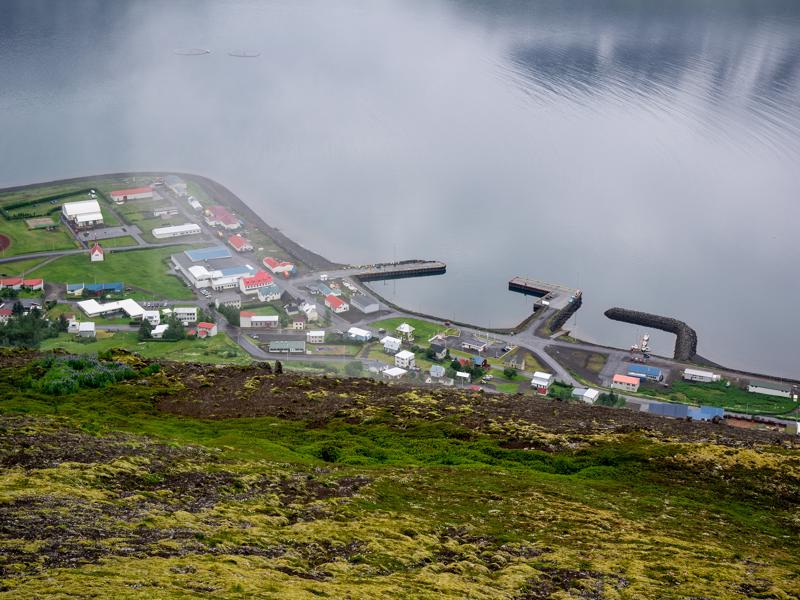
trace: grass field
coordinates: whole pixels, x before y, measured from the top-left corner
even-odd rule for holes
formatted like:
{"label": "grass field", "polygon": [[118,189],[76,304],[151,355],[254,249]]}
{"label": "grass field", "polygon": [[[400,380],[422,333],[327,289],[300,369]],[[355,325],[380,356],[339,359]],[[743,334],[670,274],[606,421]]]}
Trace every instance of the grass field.
{"label": "grass field", "polygon": [[121,236],[123,237],[112,238],[101,240],[100,241],[101,246],[105,248],[113,248],[125,246],[136,246],[137,244],[136,240],[131,236]]}
{"label": "grass field", "polygon": [[43,197],[69,193],[86,188],[92,188],[108,192],[114,189],[125,187],[130,187],[124,179],[90,179],[86,179],[68,183],[58,183],[51,185],[42,185],[32,186],[22,190],[0,194],[0,205],[3,205],[23,200],[30,200]]}
{"label": "grass field", "polygon": [[520,383],[498,383],[494,385],[496,390],[504,393],[511,394],[516,393],[519,389]]}
{"label": "grass field", "polygon": [[9,221],[0,216],[0,233],[7,235],[11,240],[11,246],[0,254],[0,256],[7,257],[29,253],[78,248],[77,244],[61,224],[54,231],[42,230],[29,230],[24,220]]}
{"label": "grass field", "polygon": [[646,394],[665,397],[672,401],[691,404],[721,407],[732,411],[750,414],[771,414],[780,415],[796,409],[799,404],[790,399],[751,393],[733,385],[726,387],[725,382],[705,383],[692,383],[680,380],[676,380],[669,389],[647,387],[639,390]]}
{"label": "grass field", "polygon": [[33,270],[39,265],[41,265],[47,259],[43,258],[36,259],[30,259],[5,263],[0,263],[0,276],[22,276],[26,275]]}
{"label": "grass field", "polygon": [[395,335],[397,327],[403,323],[407,323],[415,328],[414,334],[415,338],[415,343],[422,345],[427,345],[427,341],[435,335],[444,332],[447,328],[439,324],[434,323],[417,319],[401,318],[392,318],[378,321],[368,324],[372,328],[383,328],[387,330],[387,334]]}
{"label": "grass field", "polygon": [[252,307],[243,307],[242,310],[252,312],[260,316],[279,316],[279,311],[275,307],[268,305],[264,306]]}
{"label": "grass field", "polygon": [[42,343],[41,350],[45,351],[60,348],[74,354],[91,354],[115,348],[120,348],[136,352],[147,358],[164,360],[222,364],[247,364],[251,362],[251,358],[227,336],[222,334],[203,340],[183,340],[175,342],[139,341],[136,332],[98,332],[98,340],[89,343],[79,342],[72,334],[62,334],[57,338],[49,339]]}
{"label": "grass field", "polygon": [[87,256],[82,254],[62,257],[36,270],[37,275],[53,282],[64,283],[80,281],[114,282],[123,281],[125,285],[141,288],[165,299],[183,300],[194,298],[190,289],[176,276],[169,273],[167,262],[170,255],[184,250],[190,246],[173,246],[168,248],[158,248],[138,250],[125,252],[107,253],[104,262],[90,262]]}

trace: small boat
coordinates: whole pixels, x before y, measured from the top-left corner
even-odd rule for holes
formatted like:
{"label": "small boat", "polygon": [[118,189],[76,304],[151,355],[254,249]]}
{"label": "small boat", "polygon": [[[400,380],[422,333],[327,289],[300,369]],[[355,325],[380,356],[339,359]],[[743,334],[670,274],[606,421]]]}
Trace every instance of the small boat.
{"label": "small boat", "polygon": [[230,52],[229,51],[229,56],[240,58],[255,58],[260,56],[259,52],[248,51],[242,50],[235,50]]}
{"label": "small boat", "polygon": [[199,48],[185,48],[183,49],[178,49],[174,50],[174,54],[189,56],[201,55],[210,54],[210,50]]}

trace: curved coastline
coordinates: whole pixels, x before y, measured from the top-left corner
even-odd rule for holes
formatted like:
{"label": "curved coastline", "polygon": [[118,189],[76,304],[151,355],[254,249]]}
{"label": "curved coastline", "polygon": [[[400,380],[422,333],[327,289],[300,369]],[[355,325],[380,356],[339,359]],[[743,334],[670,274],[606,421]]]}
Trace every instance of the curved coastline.
{"label": "curved coastline", "polygon": [[[349,265],[334,262],[307,248],[288,237],[278,229],[268,224],[240,198],[224,185],[205,176],[178,171],[125,171],[43,181],[0,188],[0,193],[20,191],[43,186],[86,182],[103,178],[162,177],[176,175],[199,185],[243,216],[266,234],[293,259],[316,271],[347,269]],[[757,373],[725,367],[697,354],[697,336],[695,331],[685,323],[676,319],[627,309],[613,308],[605,312],[606,316],[614,320],[640,324],[676,334],[676,340],[674,360],[686,364],[719,368],[730,372],[759,377],[777,378],[799,384],[800,380]],[[514,335],[527,329],[537,319],[549,313],[537,309],[512,328],[491,328],[454,320],[404,308],[395,304],[370,287],[369,291],[385,305],[399,312],[442,323],[449,322],[457,326],[483,332],[504,335]],[[551,324],[557,324],[560,328],[580,307],[581,303],[575,303],[555,312]],[[626,352],[626,349],[592,343],[595,348]],[[126,251],[130,248],[118,248],[114,251]]]}

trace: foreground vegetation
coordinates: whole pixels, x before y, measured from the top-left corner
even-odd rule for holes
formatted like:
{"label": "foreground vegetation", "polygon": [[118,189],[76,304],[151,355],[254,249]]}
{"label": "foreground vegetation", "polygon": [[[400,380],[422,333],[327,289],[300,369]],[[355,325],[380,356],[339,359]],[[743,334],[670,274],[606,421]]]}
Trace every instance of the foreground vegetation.
{"label": "foreground vegetation", "polygon": [[154,366],[126,353],[102,356],[120,377],[84,377],[75,393],[44,394],[38,381],[53,381],[59,368],[106,373],[95,361],[41,360],[26,353],[0,353],[0,555],[1,597],[230,598],[596,598],[791,598],[799,595],[800,457],[788,440],[730,428],[657,419],[629,412],[551,402],[448,391],[426,392],[359,380],[316,379],[292,374],[277,375],[266,365],[247,367]]}

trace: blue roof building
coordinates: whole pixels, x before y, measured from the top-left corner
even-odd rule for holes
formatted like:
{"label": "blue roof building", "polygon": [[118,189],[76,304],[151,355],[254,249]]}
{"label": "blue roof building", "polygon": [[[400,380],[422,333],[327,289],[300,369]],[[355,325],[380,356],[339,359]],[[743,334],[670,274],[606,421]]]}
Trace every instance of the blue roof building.
{"label": "blue roof building", "polygon": [[124,290],[124,282],[114,282],[112,283],[95,283],[91,284],[79,283],[70,283],[66,284],[66,290],[68,294],[80,294],[85,291],[91,293],[98,293],[107,292],[122,293]]}
{"label": "blue roof building", "polygon": [[654,367],[645,365],[629,364],[627,367],[627,376],[636,377],[640,379],[647,379],[653,381],[663,381],[663,375],[661,369]]}
{"label": "blue roof building", "polygon": [[193,262],[196,262],[217,259],[230,258],[232,255],[229,249],[224,246],[212,246],[210,247],[188,250],[183,253]]}

